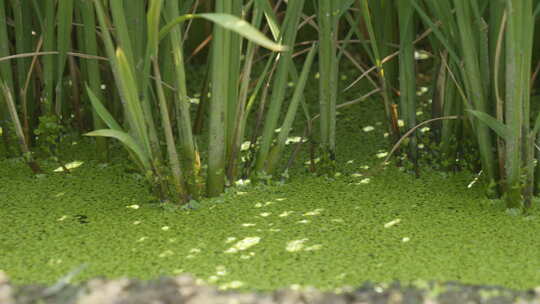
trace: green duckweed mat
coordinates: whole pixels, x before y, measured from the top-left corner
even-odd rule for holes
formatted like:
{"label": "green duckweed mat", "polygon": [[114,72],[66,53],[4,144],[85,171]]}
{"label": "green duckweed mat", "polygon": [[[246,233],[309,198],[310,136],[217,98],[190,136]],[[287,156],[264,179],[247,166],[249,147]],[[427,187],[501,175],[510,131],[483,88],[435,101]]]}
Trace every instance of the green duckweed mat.
{"label": "green duckweed mat", "polygon": [[[486,200],[480,182],[469,186],[476,176],[469,173],[443,174],[423,168],[418,179],[391,166],[368,179],[360,174],[382,160],[376,157],[386,148],[380,123],[380,106],[365,104],[343,112],[338,132],[340,138],[338,172],[335,178],[317,177],[307,172],[301,164],[307,159],[303,154],[286,183],[231,188],[224,196],[203,201],[198,210],[167,210],[148,200],[148,192],[138,175],[127,171],[125,157],[120,151],[107,166],[92,160],[91,146],[84,141],[74,146],[68,161],[79,161],[70,174],[52,172],[57,166],[44,162],[48,175],[34,177],[19,159],[0,160],[0,268],[17,284],[52,283],[83,263],[87,266],[74,280],[81,281],[98,276],[149,279],[188,272],[208,283],[227,288],[270,290],[291,286],[312,286],[324,290],[331,290],[345,285],[359,286],[366,282],[410,282],[418,280],[457,281],[468,284],[497,285],[515,289],[526,289],[540,285],[540,219],[537,207],[526,217],[506,214],[502,201]],[[366,119],[358,121],[359,112]]]}

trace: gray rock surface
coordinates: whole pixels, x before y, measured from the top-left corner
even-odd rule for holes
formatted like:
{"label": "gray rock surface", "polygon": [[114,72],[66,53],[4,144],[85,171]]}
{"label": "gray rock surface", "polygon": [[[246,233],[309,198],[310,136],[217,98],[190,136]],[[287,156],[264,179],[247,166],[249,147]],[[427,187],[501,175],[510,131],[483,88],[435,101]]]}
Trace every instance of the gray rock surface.
{"label": "gray rock surface", "polygon": [[340,304],[470,304],[476,303],[497,304],[513,303],[526,304],[540,304],[540,288],[527,291],[515,291],[499,287],[462,285],[458,283],[432,283],[424,282],[403,286],[397,283],[389,285],[366,284],[359,288],[345,288],[344,292],[336,294],[318,291],[314,289],[294,290],[280,290],[270,293],[256,293],[220,291],[214,287],[197,284],[193,277],[183,276],[146,281],[123,279],[110,280],[94,279],[77,285],[69,284],[56,284],[51,287],[34,285],[30,286],[20,286],[12,285],[5,274],[0,271],[0,304],[105,304],[234,304],[321,304],[325,303]]}

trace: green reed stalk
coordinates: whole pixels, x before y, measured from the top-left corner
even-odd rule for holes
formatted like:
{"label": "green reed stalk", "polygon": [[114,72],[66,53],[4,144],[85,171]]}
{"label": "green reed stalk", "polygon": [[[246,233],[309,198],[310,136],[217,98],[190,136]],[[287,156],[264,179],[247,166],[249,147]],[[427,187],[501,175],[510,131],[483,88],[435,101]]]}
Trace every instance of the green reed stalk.
{"label": "green reed stalk", "polygon": [[[2,25],[0,27],[0,57],[5,57],[10,55],[10,42],[7,29],[8,25],[6,14],[6,10],[5,3],[3,0],[0,4],[0,21]],[[13,92],[14,85],[12,68],[10,61],[0,62],[0,77],[3,83],[9,88],[10,92]]]}
{"label": "green reed stalk", "polygon": [[[210,108],[208,164],[207,181],[207,194],[210,196],[217,196],[223,192],[225,184],[225,163],[227,144],[226,122],[227,116],[227,105],[230,87],[237,85],[229,83],[229,62],[231,54],[230,34],[226,29],[214,25],[212,51],[212,68],[212,84]],[[215,12],[220,13],[227,13],[231,11],[231,4],[229,0],[215,0]]]}
{"label": "green reed stalk", "polygon": [[23,129],[18,116],[16,106],[12,96],[11,89],[3,80],[0,84],[0,89],[2,93],[7,106],[8,111],[14,127],[16,135],[18,139],[19,145],[22,152],[25,160],[28,165],[34,174],[42,173],[40,166],[35,161],[29,148],[26,140],[24,134]]}
{"label": "green reed stalk", "polygon": [[[94,8],[90,1],[80,0],[78,3],[78,8],[81,13],[84,26],[83,31],[82,49],[86,54],[93,55],[98,55],[99,53],[96,32],[96,24]],[[86,60],[84,64],[89,88],[91,89],[99,100],[103,100],[101,87],[102,81],[98,62],[94,60]],[[107,150],[106,139],[98,137],[96,140],[96,151],[99,159],[104,161],[107,157]],[[92,115],[93,125],[95,129],[103,129],[105,124],[94,109],[92,107]]]}
{"label": "green reed stalk", "polygon": [[[400,137],[400,133],[397,122],[393,114],[393,108],[394,102],[392,101],[391,84],[388,75],[391,75],[392,65],[388,66],[390,71],[385,70],[387,65],[382,62],[385,57],[387,45],[386,44],[388,38],[383,37],[386,33],[390,33],[391,26],[385,26],[383,18],[391,18],[386,13],[385,7],[389,4],[387,0],[374,2],[370,5],[369,0],[360,0],[360,9],[370,42],[370,51],[373,62],[377,69],[377,76],[385,109],[385,112],[388,123],[389,133],[391,134],[392,142],[397,142]],[[374,12],[371,11],[373,5]],[[364,38],[360,34],[359,37]]]}
{"label": "green reed stalk", "polygon": [[[491,72],[491,83],[490,98],[496,100],[496,110],[495,112],[497,120],[502,123],[504,122],[504,102],[502,96],[504,96],[504,83],[505,69],[504,60],[505,56],[504,47],[504,35],[507,22],[506,3],[503,1],[489,1],[489,43],[490,63],[493,68]],[[505,180],[504,157],[504,151],[505,151],[503,139],[499,137],[497,140],[497,153],[499,168],[499,176],[500,180]]]}
{"label": "green reed stalk", "polygon": [[[250,90],[251,76],[255,56],[259,47],[255,43],[248,41],[246,48],[245,57],[240,78],[239,77],[240,84],[238,92],[238,101],[236,102],[236,106],[234,118],[234,124],[231,126],[232,128],[231,140],[227,160],[227,177],[229,181],[236,181],[239,169],[238,167],[239,153],[245,137],[245,128],[250,109],[247,107],[249,88]],[[251,24],[258,29],[262,21],[264,11],[260,6],[261,1],[255,2],[255,6],[252,13],[253,16]],[[264,72],[259,78],[260,80],[266,77],[267,69]]]}
{"label": "green reed stalk", "polygon": [[275,130],[277,126],[282,106],[285,96],[292,57],[293,46],[296,40],[297,30],[304,3],[304,0],[297,0],[288,4],[282,28],[281,37],[281,43],[291,48],[287,52],[280,53],[273,83],[272,95],[270,101],[268,111],[265,118],[263,131],[261,139],[260,148],[257,154],[255,164],[255,174],[263,174],[264,172]]}
{"label": "green reed stalk", "polygon": [[[42,105],[43,113],[48,114],[53,114],[53,103],[55,84],[55,68],[56,56],[43,56],[43,74],[44,92],[42,97],[45,101]],[[45,12],[42,33],[44,42],[43,47],[43,51],[56,51],[57,42],[55,37],[56,21],[56,14],[55,5],[56,1],[44,1],[39,3]]]}
{"label": "green reed stalk", "polygon": [[[468,98],[472,108],[478,111],[489,114],[493,113],[494,105],[488,103],[488,96],[490,76],[486,68],[489,62],[485,57],[484,51],[488,50],[488,45],[484,44],[487,40],[487,28],[482,28],[478,31],[478,27],[483,24],[480,15],[476,6],[473,2],[462,0],[454,0],[456,11],[456,21],[459,32],[460,46],[464,67],[462,70],[462,74]],[[496,176],[494,157],[493,151],[494,147],[491,133],[488,126],[476,120],[473,124],[476,132],[481,157],[482,167],[489,183],[487,191],[489,196],[495,196],[497,191],[495,182]]]}
{"label": "green reed stalk", "polygon": [[330,170],[329,175],[334,171],[332,163],[335,161],[335,150],[336,104],[338,85],[337,81],[338,75],[338,64],[336,52],[337,28],[337,21],[334,15],[340,1],[332,1],[320,0],[318,3],[318,18],[320,47],[319,52],[319,62],[320,80],[319,84],[320,118],[320,130],[321,134],[320,141],[320,148],[322,153],[323,165]]}
{"label": "green reed stalk", "polygon": [[[137,88],[137,84],[129,60],[121,48],[116,51],[108,26],[107,17],[102,4],[99,0],[94,0],[94,5],[102,31],[102,35],[106,51],[119,92],[124,105],[125,116],[135,141],[137,145],[137,149],[131,148],[132,151],[138,151],[137,155],[140,163],[144,164],[144,171],[151,170],[155,164],[145,119],[139,97],[139,92]],[[110,119],[105,118],[103,112],[108,113],[103,106],[101,114],[94,101],[93,105],[96,110],[112,130],[121,131],[120,127],[111,125]],[[118,27],[119,32],[126,33],[125,28],[122,30]],[[123,40],[125,44],[129,46],[129,40]],[[152,160],[152,167],[147,163]],[[118,18],[119,23],[122,23],[121,18]],[[127,39],[127,37],[122,38]]]}
{"label": "green reed stalk", "polygon": [[[399,75],[400,93],[400,105],[402,114],[405,122],[405,126],[409,129],[416,126],[416,74],[415,67],[414,46],[413,42],[415,38],[416,31],[414,13],[414,8],[411,3],[412,0],[400,0],[398,6],[399,23],[400,33]],[[417,145],[416,131],[410,138],[409,149],[408,153],[411,160],[417,165],[417,154],[418,150]]]}
{"label": "green reed stalk", "polygon": [[[147,39],[147,35],[141,34],[146,32],[147,24],[146,7],[148,2],[150,3],[153,1],[140,1],[124,0],[118,2],[123,2],[124,5],[125,21],[128,27],[127,30],[130,40],[135,61],[133,62],[137,66],[141,64],[141,60],[144,58],[145,54]],[[167,2],[171,2],[168,0],[164,1]],[[142,82],[142,79],[138,80]]]}
{"label": "green reed stalk", "polygon": [[58,9],[57,16],[58,24],[57,29],[58,33],[57,38],[57,47],[59,54],[56,61],[57,67],[57,76],[55,92],[56,92],[55,113],[57,117],[62,117],[63,91],[63,83],[64,71],[66,66],[67,54],[71,47],[71,36],[73,15],[74,1],[72,0],[63,0],[58,2]]}
{"label": "green reed stalk", "polygon": [[463,81],[464,89],[464,106],[473,116],[469,115],[479,148],[482,166],[488,183],[486,192],[489,197],[497,197],[497,176],[495,167],[492,136],[488,126],[475,114],[479,112],[488,115],[494,112],[495,106],[489,102],[490,74],[487,68],[489,64],[488,51],[487,27],[482,17],[482,11],[478,3],[464,0],[444,1],[425,1],[426,7],[433,15],[435,19],[440,21],[442,25],[438,26],[418,3],[418,0],[413,0],[412,4],[414,5],[418,14],[448,52],[449,60],[454,63],[447,65],[456,69],[451,73]]}
{"label": "green reed stalk", "polygon": [[161,74],[159,68],[157,60],[153,63],[156,87],[161,115],[162,126],[164,131],[167,148],[168,158],[173,178],[173,185],[175,186],[176,194],[179,198],[180,202],[187,202],[189,199],[178,157],[173,133],[168,111],[168,107],[161,80]]}
{"label": "green reed stalk", "polygon": [[[526,207],[530,206],[532,193],[533,163],[533,144],[535,134],[530,133],[530,107],[529,103],[530,97],[530,82],[533,39],[534,19],[532,15],[532,0],[507,0],[508,22],[506,41],[506,107],[505,111],[506,124],[509,131],[506,140],[505,150],[506,186],[505,198],[508,209],[520,207],[523,201],[522,196],[524,193]],[[526,182],[523,188],[521,179],[523,165],[525,170]]]}
{"label": "green reed stalk", "polygon": [[[182,168],[185,172],[185,176],[190,193],[194,199],[198,199],[201,192],[199,178],[200,180],[200,161],[193,134],[190,110],[190,101],[187,90],[186,81],[186,76],[183,51],[183,37],[180,25],[171,29],[170,42],[172,50],[176,86],[176,92],[174,102],[176,113],[176,121],[179,137],[180,148],[181,152]],[[167,22],[171,21],[179,14],[180,10],[176,1],[166,1],[164,11]]]}
{"label": "green reed stalk", "polygon": [[[19,96],[21,101],[20,104],[21,109],[23,130],[27,141],[32,142],[32,137],[30,136],[31,130],[34,126],[33,121],[35,110],[38,105],[35,101],[28,104],[23,100],[35,100],[33,90],[26,92],[26,96],[23,96],[26,79],[30,65],[30,58],[21,58],[16,61],[16,71],[18,94],[14,94],[14,96]],[[15,32],[15,50],[17,54],[31,52],[33,48],[32,45],[34,40],[31,34],[33,18],[32,10],[28,9],[23,9],[23,5],[26,5],[23,0],[10,0],[15,26],[14,28]]]}
{"label": "green reed stalk", "polygon": [[[125,0],[111,0],[109,2],[113,25],[114,27],[114,36],[117,42],[118,47],[123,49],[127,59],[130,64],[134,67],[138,59],[136,61],[132,45],[132,40],[130,36],[129,29],[126,18]],[[145,32],[144,29],[136,34],[139,35],[144,35]],[[102,27],[105,25],[101,25]]]}
{"label": "green reed stalk", "polygon": [[269,175],[273,174],[280,159],[286,144],[287,139],[292,129],[292,128],[298,108],[303,97],[303,93],[311,68],[316,52],[318,46],[313,46],[308,54],[296,85],[286,114],[275,144],[272,148],[269,154],[267,164],[265,170]]}
{"label": "green reed stalk", "polygon": [[[458,94],[456,84],[448,73],[447,67],[448,53],[446,52],[441,55],[441,66],[438,78],[440,85],[439,93],[443,107],[442,112],[444,117],[456,115],[457,116],[463,116],[463,111],[462,102]],[[442,123],[440,139],[441,138],[440,144],[444,167],[448,170],[456,164],[457,152],[456,146],[458,142],[452,142],[452,138],[459,142],[461,139],[458,135],[458,129],[461,122],[452,120],[444,120]],[[454,64],[453,62],[449,64]]]}
{"label": "green reed stalk", "polygon": [[[228,91],[226,111],[226,138],[227,144],[226,159],[230,159],[234,148],[234,141],[236,125],[238,123],[237,116],[237,110],[239,102],[239,84],[241,69],[242,46],[243,40],[240,35],[229,31],[227,36],[228,42],[230,48],[229,53],[230,57],[228,61],[229,66],[228,69]],[[230,0],[230,14],[236,16],[240,16],[242,12],[242,0]]]}
{"label": "green reed stalk", "polygon": [[[10,55],[9,47],[10,43],[7,28],[8,28],[8,24],[6,16],[6,9],[4,1],[1,1],[0,6],[0,25],[0,43],[0,57],[5,57]],[[0,62],[0,78],[2,79],[2,83],[5,83],[8,88],[12,91],[13,85],[13,73],[11,69],[11,65],[9,61]],[[1,111],[5,114],[7,112]]]}
{"label": "green reed stalk", "polygon": [[[145,54],[142,58],[135,58],[134,55],[132,38],[130,35],[126,18],[125,11],[130,12],[130,10],[125,10],[126,3],[121,3],[124,1],[111,0],[110,5],[115,27],[116,37],[120,47],[124,52],[127,62],[126,69],[130,69],[129,73],[135,77],[135,88],[139,97],[131,101],[140,104],[142,116],[144,124],[135,126],[138,129],[147,129],[147,133],[143,136],[147,136],[149,146],[151,150],[152,160],[156,165],[161,162],[161,155],[159,141],[153,115],[152,107],[149,99],[148,88],[150,81],[148,76],[151,75],[151,63],[149,51],[150,43],[149,43]],[[144,35],[145,31],[137,34]],[[150,1],[150,9],[153,3]],[[140,120],[136,124],[143,123]],[[149,9],[149,14],[152,12]]]}
{"label": "green reed stalk", "polygon": [[[4,57],[10,54],[9,46],[10,44],[7,30],[8,24],[6,16],[6,8],[3,0],[0,4],[0,57]],[[10,118],[7,106],[7,101],[3,98],[7,95],[3,93],[0,97],[0,111],[2,111],[0,119],[0,126],[2,129],[2,135],[6,151],[10,152],[9,145],[9,135],[7,122]],[[0,62],[0,80],[5,83],[8,88],[13,88],[13,78],[10,63],[9,61]]]}
{"label": "green reed stalk", "polygon": [[158,58],[159,50],[159,23],[161,14],[162,0],[155,0],[151,2],[148,14],[148,41],[149,55],[153,63],[153,67],[158,101],[161,117],[162,126],[166,142],[168,158],[172,173],[173,184],[176,190],[174,197],[179,197],[174,201],[185,202],[189,201],[188,195],[184,178],[180,166],[174,138],[172,125],[170,121],[170,116],[167,103],[164,92]]}

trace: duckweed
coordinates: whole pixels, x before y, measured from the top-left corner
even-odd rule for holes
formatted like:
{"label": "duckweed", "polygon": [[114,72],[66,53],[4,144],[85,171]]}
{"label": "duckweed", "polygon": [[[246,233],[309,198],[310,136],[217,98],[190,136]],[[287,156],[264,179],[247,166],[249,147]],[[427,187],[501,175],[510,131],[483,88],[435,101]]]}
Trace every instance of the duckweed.
{"label": "duckweed", "polygon": [[[125,158],[121,154],[108,165],[97,164],[84,142],[77,146],[70,161],[81,163],[68,174],[51,172],[56,168],[51,163],[45,176],[33,177],[20,159],[0,160],[0,267],[17,283],[52,283],[83,263],[88,265],[74,280],[85,280],[98,276],[113,278],[124,276],[146,279],[185,272],[193,274],[202,280],[226,288],[269,290],[289,286],[312,286],[326,290],[349,285],[357,286],[367,281],[376,282],[459,281],[465,283],[499,285],[522,290],[540,285],[540,224],[537,207],[528,217],[506,215],[503,202],[486,200],[479,185],[468,186],[475,176],[469,173],[445,174],[423,169],[420,178],[415,178],[389,165],[357,187],[359,173],[381,161],[372,155],[385,146],[379,140],[384,130],[362,131],[362,126],[345,114],[345,122],[338,130],[338,136],[351,138],[339,148],[341,161],[337,166],[342,175],[333,178],[319,177],[307,172],[303,165],[307,158],[300,159],[287,182],[268,185],[246,185],[241,188],[242,196],[235,188],[218,198],[203,200],[198,210],[168,209],[150,201],[143,179],[126,170]],[[380,110],[379,106],[368,104],[357,107],[355,111]],[[376,123],[377,115],[366,115],[363,125]]]}

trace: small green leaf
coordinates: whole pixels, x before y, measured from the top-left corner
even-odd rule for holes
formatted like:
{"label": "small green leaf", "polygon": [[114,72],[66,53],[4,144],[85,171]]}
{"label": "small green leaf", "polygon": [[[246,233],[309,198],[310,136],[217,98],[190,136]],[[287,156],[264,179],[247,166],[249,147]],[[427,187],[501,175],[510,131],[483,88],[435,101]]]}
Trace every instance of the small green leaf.
{"label": "small green leaf", "polygon": [[509,137],[510,130],[508,128],[505,124],[499,121],[488,114],[483,112],[472,110],[466,110],[470,113],[493,130],[498,135],[505,140]]}
{"label": "small green leaf", "polygon": [[101,102],[96,96],[87,84],[87,92],[92,105],[95,110],[101,119],[106,123],[108,127],[114,130],[122,131],[121,127]]}
{"label": "small green leaf", "polygon": [[536,118],[532,133],[533,134],[532,136],[534,137],[536,133],[540,130],[540,113],[539,113]]}
{"label": "small green leaf", "polygon": [[102,130],[98,130],[90,132],[85,134],[85,136],[98,136],[114,138],[120,141],[127,148],[134,153],[138,161],[144,168],[149,169],[150,167],[149,157],[145,154],[139,144],[135,141],[131,135],[122,131],[109,129],[104,129]]}
{"label": "small green leaf", "polygon": [[202,14],[184,15],[178,17],[162,28],[159,34],[159,38],[162,39],[169,33],[172,28],[181,23],[190,19],[201,18],[205,19],[236,33],[249,40],[257,44],[273,51],[285,51],[289,48],[285,46],[277,43],[268,38],[256,28],[246,21],[232,15],[220,13],[206,13]]}

